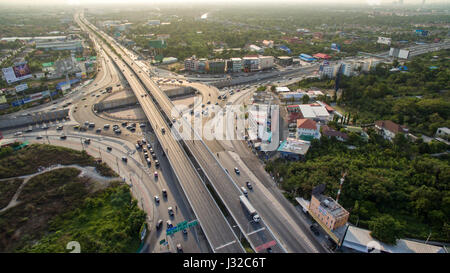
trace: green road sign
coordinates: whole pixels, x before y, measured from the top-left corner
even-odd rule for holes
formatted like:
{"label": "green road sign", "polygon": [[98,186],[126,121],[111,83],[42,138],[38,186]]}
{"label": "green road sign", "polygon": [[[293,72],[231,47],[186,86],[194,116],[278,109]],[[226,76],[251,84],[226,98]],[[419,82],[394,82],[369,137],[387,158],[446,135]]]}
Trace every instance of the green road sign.
{"label": "green road sign", "polygon": [[190,222],[185,221],[178,223],[177,226],[174,227],[166,231],[166,235],[171,235],[179,231],[181,231],[187,228],[194,226],[198,224],[198,220],[194,220]]}
{"label": "green road sign", "polygon": [[163,239],[159,242],[160,245],[165,244],[163,243],[167,240]]}

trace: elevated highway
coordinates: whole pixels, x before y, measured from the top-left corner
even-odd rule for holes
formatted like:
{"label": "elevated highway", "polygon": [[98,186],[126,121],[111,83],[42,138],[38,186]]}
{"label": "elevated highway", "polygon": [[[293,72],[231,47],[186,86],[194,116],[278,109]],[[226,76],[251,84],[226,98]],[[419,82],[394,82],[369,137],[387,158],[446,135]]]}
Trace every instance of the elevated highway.
{"label": "elevated highway", "polygon": [[[153,100],[148,94],[145,85],[146,83],[136,76],[143,73],[143,71],[137,72],[132,70],[133,63],[123,54],[121,58],[110,48],[101,41],[99,42],[105,52],[109,55],[121,70],[124,76],[129,83],[139,102],[144,112],[152,126],[158,139],[166,154],[168,160],[196,216],[213,252],[230,253],[244,253],[244,249],[230,226],[192,164],[180,142],[169,133],[163,133],[161,128],[168,128],[166,120]],[[98,40],[96,33],[92,34],[94,27],[80,17],[76,15],[75,19],[81,27],[86,31],[91,32],[91,39]],[[153,85],[146,86],[154,88],[155,84],[152,82]]]}
{"label": "elevated highway", "polygon": [[[221,165],[202,140],[187,121],[182,118],[175,117],[177,120],[177,126],[189,132],[191,136],[191,140],[178,139],[177,145],[184,145],[185,155],[189,155],[189,157],[192,161],[193,170],[197,170],[203,179],[207,180],[218,195],[227,208],[240,230],[248,240],[251,246],[259,252],[263,252],[266,246],[270,244],[273,252],[287,252],[286,248],[279,242],[270,229],[263,220],[258,223],[251,222],[245,211],[242,207],[239,201],[239,197],[242,193],[237,185],[226,170]],[[145,96],[145,92],[139,88],[134,91],[139,100],[146,101],[141,104],[158,136],[163,138],[162,142],[167,141],[167,134],[161,134],[161,128],[168,128],[167,124],[171,123],[172,116],[171,115],[174,105],[167,96],[153,81],[148,75],[148,71],[142,70],[114,40],[100,31],[95,30],[121,57],[123,61],[115,56],[114,59],[123,70],[127,77],[131,77],[136,86],[139,82],[148,89],[150,96]],[[305,246],[299,252],[318,252],[316,249]],[[171,146],[163,145],[168,151],[168,156],[171,157]],[[83,19],[80,19],[93,30],[96,28]],[[160,113],[157,119],[152,113]],[[151,107],[159,107],[156,111],[149,108]],[[180,179],[180,183],[184,186],[184,182]],[[158,122],[152,122],[156,118]],[[170,160],[172,164],[177,162]],[[134,72],[129,74],[130,69]],[[111,51],[110,49],[103,47],[107,50]],[[168,141],[169,145],[173,143]],[[171,141],[175,141],[173,137]]]}

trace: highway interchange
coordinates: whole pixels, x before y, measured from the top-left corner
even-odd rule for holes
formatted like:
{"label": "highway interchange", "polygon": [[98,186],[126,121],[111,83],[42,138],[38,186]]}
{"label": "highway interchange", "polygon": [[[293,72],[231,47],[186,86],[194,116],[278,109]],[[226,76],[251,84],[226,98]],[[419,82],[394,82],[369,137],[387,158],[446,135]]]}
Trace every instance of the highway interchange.
{"label": "highway interchange", "polygon": [[[49,110],[55,107],[59,107],[69,101],[74,104],[70,109],[71,121],[65,123],[63,131],[68,137],[67,141],[59,139],[60,132],[53,130],[46,130],[46,136],[39,142],[70,147],[76,149],[85,149],[91,154],[99,156],[119,173],[132,188],[133,195],[140,201],[140,205],[148,214],[149,229],[152,236],[147,240],[143,251],[148,252],[176,251],[175,244],[182,243],[185,252],[227,252],[236,253],[245,251],[239,241],[242,232],[254,249],[268,242],[276,242],[271,248],[272,252],[326,252],[327,250],[315,240],[302,216],[295,209],[282,195],[271,178],[263,169],[257,158],[249,149],[245,141],[203,141],[199,139],[179,141],[170,133],[171,111],[174,105],[149,76],[150,67],[135,62],[124,49],[107,36],[103,36],[121,56],[117,56],[103,41],[98,42],[98,37],[90,33],[100,57],[101,68],[94,81],[84,88],[52,104],[41,106],[39,110]],[[123,133],[118,136],[110,130],[102,130],[101,134],[74,132],[71,126],[85,121],[94,122],[100,128],[107,123],[111,124],[119,123],[92,112],[92,105],[100,100],[100,91],[111,85],[116,92],[128,83],[135,94],[152,127],[137,128],[135,133],[128,132],[122,127]],[[165,236],[165,223],[168,218],[167,208],[176,204],[178,209],[175,217],[171,219],[174,224],[183,221],[199,220],[202,229],[190,228],[187,237],[180,232],[171,236]],[[246,181],[252,181],[254,188],[249,194],[249,199],[263,219],[260,223],[251,222],[239,202],[238,196],[242,194],[240,187],[244,187]],[[144,156],[134,148],[136,141],[146,136],[154,148],[161,164],[158,169],[153,165],[147,167]],[[222,107],[225,103],[217,100],[217,95],[222,92],[214,87],[200,83],[189,83],[202,93],[202,104],[211,101],[211,109],[216,102]],[[203,180],[208,180],[232,216],[225,217],[209,192]],[[227,103],[239,105],[248,99],[255,88],[253,87],[232,96]],[[189,122],[182,117],[174,117],[181,127],[192,130],[192,136],[196,133]],[[91,32],[95,27],[91,25],[87,29],[88,22],[80,16],[75,18],[83,29]],[[155,204],[154,195],[160,195],[163,188],[168,189],[169,197]],[[164,227],[156,233],[154,227],[158,219],[164,219]],[[32,142],[37,142],[35,132],[21,136]],[[158,243],[164,237],[170,242],[168,249],[163,249]],[[82,138],[92,138],[91,144],[83,145]],[[123,155],[131,159],[126,163],[119,160]],[[239,175],[230,170],[237,166],[241,171]],[[35,110],[31,109],[14,114],[26,114]],[[429,49],[417,47],[421,53]],[[308,68],[300,77],[310,73]],[[113,148],[109,153],[105,147],[109,146]],[[154,171],[158,171],[158,179],[154,175]],[[197,104],[196,109],[201,110],[201,105]],[[164,127],[167,133],[161,132]]]}

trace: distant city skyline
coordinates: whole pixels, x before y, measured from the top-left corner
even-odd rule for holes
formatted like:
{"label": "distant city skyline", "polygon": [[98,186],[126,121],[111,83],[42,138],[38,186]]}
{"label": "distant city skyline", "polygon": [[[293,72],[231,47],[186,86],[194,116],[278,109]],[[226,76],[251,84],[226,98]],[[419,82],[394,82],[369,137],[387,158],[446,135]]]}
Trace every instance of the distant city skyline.
{"label": "distant city skyline", "polygon": [[[17,0],[12,2],[9,0],[0,0],[0,4],[17,5],[65,5],[63,4],[72,5],[79,5],[120,4],[149,4],[147,5],[156,4],[168,4],[172,3],[197,4],[216,4],[225,3],[229,4],[231,3],[242,4],[243,0],[221,0],[212,2],[208,0],[195,0],[197,1],[189,0],[185,1],[181,0],[110,0],[41,0],[37,1],[33,0]],[[316,0],[312,3],[308,0],[280,0],[276,3],[291,4],[308,4],[312,5],[317,4],[343,4],[367,5],[365,4],[374,5],[383,5],[403,2],[403,5],[415,4],[416,5],[425,3],[426,4],[450,4],[450,0],[426,0],[428,1],[420,0]],[[275,4],[270,0],[249,0],[245,1],[248,4],[261,2],[259,3]]]}

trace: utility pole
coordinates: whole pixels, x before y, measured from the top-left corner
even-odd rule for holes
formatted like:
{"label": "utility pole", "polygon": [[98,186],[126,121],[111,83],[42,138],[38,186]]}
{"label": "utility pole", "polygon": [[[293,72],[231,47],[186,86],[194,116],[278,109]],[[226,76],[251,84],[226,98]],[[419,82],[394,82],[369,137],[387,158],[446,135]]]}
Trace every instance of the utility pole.
{"label": "utility pole", "polygon": [[347,172],[344,172],[340,180],[340,185],[337,195],[336,199],[336,203],[338,203],[340,195],[342,188],[342,186],[345,180],[345,176],[347,175]]}

